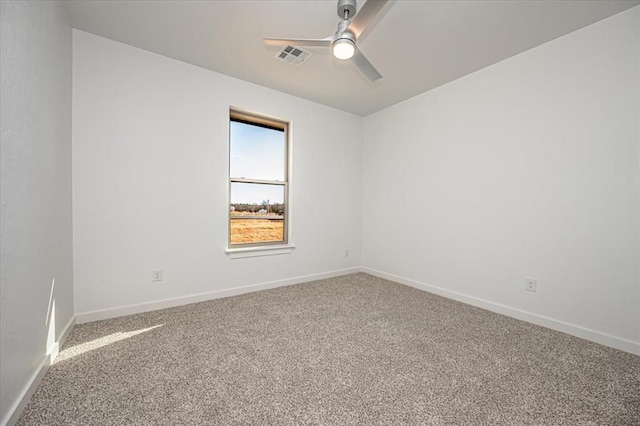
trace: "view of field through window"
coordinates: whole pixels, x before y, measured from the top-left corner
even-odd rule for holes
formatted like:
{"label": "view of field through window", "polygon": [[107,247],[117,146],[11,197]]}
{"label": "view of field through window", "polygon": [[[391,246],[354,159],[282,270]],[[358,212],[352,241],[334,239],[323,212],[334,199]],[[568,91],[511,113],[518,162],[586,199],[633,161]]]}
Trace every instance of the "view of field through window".
{"label": "view of field through window", "polygon": [[230,125],[230,245],[282,242],[286,240],[285,230],[286,198],[286,132],[282,129],[269,127],[244,121],[234,121],[233,116]]}

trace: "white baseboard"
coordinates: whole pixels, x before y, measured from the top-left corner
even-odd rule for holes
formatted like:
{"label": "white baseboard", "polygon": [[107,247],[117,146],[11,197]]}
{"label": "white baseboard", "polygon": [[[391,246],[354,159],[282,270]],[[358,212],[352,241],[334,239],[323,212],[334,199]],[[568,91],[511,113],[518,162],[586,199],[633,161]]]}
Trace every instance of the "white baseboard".
{"label": "white baseboard", "polygon": [[501,314],[585,339],[597,343],[634,354],[640,355],[640,342],[636,342],[583,327],[548,317],[536,314],[486,300],[441,288],[370,268],[362,267],[361,271],[373,275],[451,299]]}
{"label": "white baseboard", "polygon": [[48,353],[36,369],[24,388],[10,408],[7,414],[0,424],[2,426],[12,426],[16,424],[22,412],[35,392],[42,379],[57,356],[60,348],[64,343],[75,325],[76,319],[74,315],[66,325],[58,341],[53,343],[48,349]]}
{"label": "white baseboard", "polygon": [[351,268],[295,277],[287,279],[221,290],[214,291],[144,303],[88,312],[76,313],[76,321],[78,324],[147,312],[155,310],[162,309],[227,297],[285,286],[350,274],[360,272],[360,267]]}

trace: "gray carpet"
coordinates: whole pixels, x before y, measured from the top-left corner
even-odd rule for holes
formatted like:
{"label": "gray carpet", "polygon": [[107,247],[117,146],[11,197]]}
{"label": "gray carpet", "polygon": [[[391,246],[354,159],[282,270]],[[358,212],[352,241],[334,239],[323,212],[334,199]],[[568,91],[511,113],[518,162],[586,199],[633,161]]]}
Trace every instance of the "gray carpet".
{"label": "gray carpet", "polygon": [[312,424],[555,424],[640,425],[640,357],[483,310],[365,274],[347,276],[76,326],[18,422],[22,425],[113,425]]}

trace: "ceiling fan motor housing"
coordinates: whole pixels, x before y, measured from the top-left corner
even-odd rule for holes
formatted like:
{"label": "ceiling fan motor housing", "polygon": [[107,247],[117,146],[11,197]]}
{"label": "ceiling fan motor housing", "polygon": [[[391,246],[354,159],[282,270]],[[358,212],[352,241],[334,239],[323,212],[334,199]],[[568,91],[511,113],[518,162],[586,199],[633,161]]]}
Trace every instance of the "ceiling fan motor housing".
{"label": "ceiling fan motor housing", "polygon": [[354,44],[355,46],[356,42],[356,38],[352,33],[348,31],[344,31],[336,35],[336,41],[335,39],[333,43],[334,43],[340,40],[347,40]]}
{"label": "ceiling fan motor housing", "polygon": [[347,18],[351,18],[355,15],[356,11],[356,0],[338,0],[337,11],[338,16],[342,19],[345,19],[345,11],[347,14]]}

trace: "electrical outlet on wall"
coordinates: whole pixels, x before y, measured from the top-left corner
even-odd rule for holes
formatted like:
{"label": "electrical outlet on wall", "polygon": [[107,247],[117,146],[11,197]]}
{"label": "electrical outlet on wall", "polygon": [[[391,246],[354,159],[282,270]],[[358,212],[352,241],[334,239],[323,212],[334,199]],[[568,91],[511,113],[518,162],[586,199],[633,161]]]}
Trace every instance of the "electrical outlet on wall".
{"label": "electrical outlet on wall", "polygon": [[160,269],[155,269],[157,270],[152,270],[152,282],[161,282],[162,280],[162,270]]}
{"label": "electrical outlet on wall", "polygon": [[349,257],[350,253],[349,249],[347,249],[349,248],[345,249],[344,253],[344,257],[347,258]]}
{"label": "electrical outlet on wall", "polygon": [[537,288],[537,280],[532,278],[525,278],[525,288],[527,291],[536,292]]}

